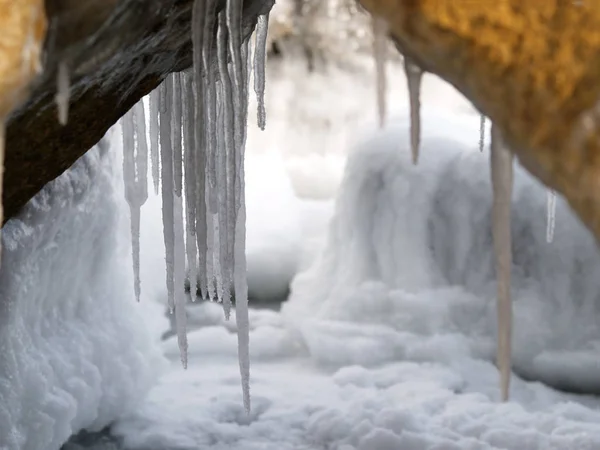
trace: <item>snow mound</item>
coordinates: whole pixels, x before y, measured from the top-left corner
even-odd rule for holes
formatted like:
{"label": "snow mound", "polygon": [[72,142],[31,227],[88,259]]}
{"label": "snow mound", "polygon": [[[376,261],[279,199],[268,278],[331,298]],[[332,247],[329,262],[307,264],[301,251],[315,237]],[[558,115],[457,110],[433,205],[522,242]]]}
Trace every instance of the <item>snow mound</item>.
{"label": "snow mound", "polygon": [[133,408],[148,390],[160,368],[162,359],[146,331],[145,322],[137,313],[141,307],[134,300],[130,266],[130,250],[127,244],[128,227],[121,214],[125,202],[113,167],[120,167],[106,140],[81,158],[73,167],[47,186],[31,200],[21,215],[5,224],[2,235],[3,247],[0,277],[0,449],[45,450],[57,449],[74,433],[85,428],[97,431]]}
{"label": "snow mound", "polygon": [[[349,157],[326,247],[313,265],[293,281],[290,301],[282,310],[306,343],[312,356],[324,363],[340,366],[355,363],[370,365],[401,359],[437,361],[450,361],[465,357],[493,359],[496,333],[495,286],[491,231],[491,187],[489,179],[489,154],[478,152],[476,121],[430,113],[424,117],[422,159],[416,168],[410,161],[408,121],[395,118],[398,127],[386,130],[367,140]],[[546,189],[519,167],[516,168],[513,201],[513,228],[514,370],[521,376],[567,390],[600,393],[600,257],[594,240],[562,199],[558,199],[555,242],[546,243]],[[363,326],[349,330],[327,321],[378,325],[372,332]]]}

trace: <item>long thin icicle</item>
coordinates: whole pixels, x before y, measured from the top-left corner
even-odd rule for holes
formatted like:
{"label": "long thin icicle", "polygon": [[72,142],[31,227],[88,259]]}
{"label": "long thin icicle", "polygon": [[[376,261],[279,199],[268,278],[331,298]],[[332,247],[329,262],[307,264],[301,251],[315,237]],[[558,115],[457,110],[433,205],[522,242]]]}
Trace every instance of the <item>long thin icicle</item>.
{"label": "long thin icicle", "polygon": [[217,294],[217,299],[222,302],[225,296],[226,290],[227,240],[227,185],[227,165],[225,141],[225,110],[221,85],[219,80],[217,94],[218,101],[217,122],[217,196],[218,200],[217,221],[217,232],[215,235],[215,240],[218,244],[217,257],[216,257],[218,264],[215,264],[215,279]]}
{"label": "long thin icicle", "polygon": [[70,78],[69,69],[67,63],[63,60],[58,64],[57,75],[57,91],[55,99],[58,111],[58,117],[59,123],[63,126],[67,124],[68,120],[70,96]]}
{"label": "long thin icicle", "polygon": [[206,174],[208,197],[208,208],[212,214],[217,213],[217,158],[216,154],[217,150],[217,108],[216,104],[217,100],[215,73],[213,63],[215,58],[214,45],[214,31],[217,15],[216,10],[217,0],[206,0],[206,4],[203,45],[202,54],[202,72],[205,77],[206,113],[205,119],[208,129],[206,133]]}
{"label": "long thin icicle", "polygon": [[[3,223],[4,217],[3,201],[1,201],[3,193],[3,183],[4,169],[5,147],[5,141],[6,125],[0,117],[0,179],[0,223]],[[1,262],[2,241],[0,238],[0,260]],[[1,232],[1,226],[0,228],[0,234]]]}
{"label": "long thin icicle", "polygon": [[420,100],[420,95],[423,72],[421,68],[409,58],[405,56],[404,59],[404,67],[408,85],[410,109],[410,124],[411,148],[413,163],[417,165],[419,156],[421,127],[420,110],[421,105]]}
{"label": "long thin icicle", "polygon": [[172,83],[172,99],[171,128],[172,132],[171,136],[173,148],[173,163],[174,183],[175,195],[182,197],[183,169],[182,144],[182,106],[181,83],[181,77],[180,73],[175,73],[171,75]]}
{"label": "long thin icicle", "polygon": [[383,128],[385,124],[387,112],[386,96],[387,92],[386,63],[386,58],[388,27],[387,21],[379,17],[373,16],[372,21],[373,45],[373,52],[375,64],[377,99],[377,107],[380,127]]}
{"label": "long thin icicle", "polygon": [[256,31],[256,47],[254,59],[254,90],[256,94],[257,102],[257,122],[260,129],[264,131],[266,124],[265,91],[266,79],[266,51],[268,28],[269,18],[269,14],[258,16]]}
{"label": "long thin icicle", "polygon": [[486,119],[485,115],[481,114],[480,117],[480,131],[479,146],[480,152],[483,152],[484,148],[485,140],[485,131]]}
{"label": "long thin icicle", "polygon": [[[241,38],[243,0],[226,0],[226,19],[229,54],[231,62],[231,72],[233,103],[234,131],[234,139],[235,151],[239,151],[241,145],[244,123],[242,118],[244,109],[243,105],[245,101],[244,90],[245,83],[243,75],[245,61],[242,63],[242,36]],[[235,171],[237,177],[237,169]]]}
{"label": "long thin icicle", "polygon": [[547,224],[546,237],[547,243],[552,243],[554,238],[555,225],[556,205],[556,192],[552,190],[547,190]]}
{"label": "long thin icicle", "polygon": [[157,196],[159,192],[160,179],[159,156],[159,88],[158,88],[151,92],[149,101],[150,111],[149,123],[150,127],[150,151],[151,167],[154,191]]}
{"label": "long thin icicle", "polygon": [[221,246],[225,253],[223,262],[221,266],[223,282],[223,296],[222,300],[226,318],[230,317],[231,301],[231,292],[234,245],[235,223],[235,207],[234,188],[235,178],[234,174],[235,168],[235,156],[236,134],[234,108],[234,91],[229,73],[227,52],[228,32],[225,16],[222,11],[219,16],[219,26],[217,36],[219,73],[221,82],[221,103],[223,114],[223,133],[225,160],[225,178],[226,182],[225,191],[225,228],[220,229]]}
{"label": "long thin icicle", "polygon": [[511,222],[511,204],[513,177],[513,155],[504,145],[500,130],[496,125],[492,123],[491,144],[491,173],[493,193],[492,230],[496,264],[497,290],[498,335],[497,352],[497,363],[500,373],[501,401],[508,401],[510,385],[511,363],[512,310],[511,297],[511,267],[512,263]]}
{"label": "long thin icicle", "polygon": [[251,405],[250,398],[250,371],[249,336],[248,288],[247,284],[245,247],[246,237],[246,226],[245,183],[245,169],[244,165],[245,151],[247,113],[249,88],[248,84],[251,60],[251,52],[249,41],[245,41],[242,53],[248,64],[243,71],[244,82],[243,87],[244,106],[241,114],[244,125],[241,145],[238,147],[237,158],[236,195],[239,199],[239,205],[235,230],[235,241],[234,258],[235,262],[234,273],[234,288],[236,303],[236,314],[238,338],[238,354],[240,370],[242,381],[243,400],[246,411],[250,412]]}
{"label": "long thin icicle", "polygon": [[196,155],[197,149],[195,137],[196,132],[195,111],[195,102],[193,74],[185,74],[183,78],[182,96],[184,167],[185,187],[186,223],[186,250],[188,270],[188,277],[190,284],[190,293],[193,302],[196,298],[198,275],[196,229],[197,194],[196,175],[197,171],[203,173],[202,167],[196,167]]}
{"label": "long thin icicle", "polygon": [[[183,202],[181,196],[175,195],[174,198],[174,236],[175,240],[174,251],[175,312],[176,331],[181,360],[183,367],[187,369],[187,353],[188,349],[187,334],[186,327],[187,329],[186,304],[186,298],[184,289],[185,271],[185,251],[183,221]],[[171,192],[172,196],[175,194]]]}
{"label": "long thin icicle", "polygon": [[136,146],[136,157],[135,161],[136,167],[136,182],[138,199],[141,207],[145,203],[148,197],[148,146],[146,134],[145,109],[143,101],[139,101],[133,108],[134,127]]}
{"label": "long thin icicle", "polygon": [[[207,106],[206,102],[207,80],[207,73],[212,70],[207,61],[208,55],[207,46],[208,40],[212,40],[212,29],[210,35],[207,34],[207,22],[214,21],[209,15],[208,9],[215,6],[206,1],[196,0],[194,4],[192,38],[194,43],[193,56],[194,65],[193,74],[193,84],[188,86],[190,90],[188,96],[195,99],[194,103],[188,104],[190,109],[188,114],[195,118],[195,167],[193,179],[188,180],[190,187],[193,183],[195,209],[194,220],[196,243],[198,259],[198,282],[202,299],[208,299],[208,282],[206,264],[208,250],[207,245],[207,213],[206,200],[207,150],[209,146],[207,135],[210,125],[207,120]],[[193,91],[195,96],[191,96]]]}
{"label": "long thin icicle", "polygon": [[148,195],[147,188],[147,146],[145,124],[145,114],[143,102],[139,101],[122,119],[123,133],[123,169],[126,198],[130,208],[131,220],[132,255],[134,278],[134,289],[136,300],[140,301],[141,290],[140,271],[140,209],[147,199]]}
{"label": "long thin icicle", "polygon": [[130,212],[130,221],[132,248],[132,258],[134,278],[134,289],[136,300],[140,301],[141,288],[139,272],[139,259],[140,207],[136,183],[136,171],[135,124],[135,120],[132,109],[126,114],[124,115],[121,122],[122,126],[123,150],[123,174],[125,193],[125,197],[129,206]]}
{"label": "long thin icicle", "polygon": [[174,263],[175,229],[174,231],[173,162],[173,147],[171,139],[171,108],[170,104],[172,97],[172,78],[168,76],[160,87],[159,96],[160,125],[161,163],[161,184],[163,227],[166,259],[166,280],[169,310],[173,313],[175,306]]}
{"label": "long thin icicle", "polygon": [[186,252],[184,238],[184,232],[182,174],[182,163],[183,159],[182,152],[182,100],[181,77],[180,73],[171,74],[172,84],[171,96],[166,96],[171,102],[172,114],[171,118],[173,171],[174,177],[173,189],[170,193],[173,203],[174,225],[174,239],[173,258],[175,314],[176,329],[182,364],[187,369],[187,352],[188,346],[186,328],[186,305],[184,288]]}

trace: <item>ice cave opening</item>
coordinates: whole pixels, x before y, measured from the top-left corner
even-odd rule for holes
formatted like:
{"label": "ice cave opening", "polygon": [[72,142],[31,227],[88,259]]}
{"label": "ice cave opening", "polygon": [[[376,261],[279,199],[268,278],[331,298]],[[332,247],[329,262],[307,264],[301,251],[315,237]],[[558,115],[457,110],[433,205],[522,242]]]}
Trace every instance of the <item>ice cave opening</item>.
{"label": "ice cave opening", "polygon": [[[251,39],[242,35],[243,1],[229,0],[217,15],[217,0],[195,0],[192,13],[193,68],[165,76],[159,87],[140,101],[70,169],[49,184],[3,227],[0,289],[0,450],[222,449],[337,449],[342,450],[431,449],[591,449],[600,446],[600,325],[600,256],[595,240],[561,196],[543,186],[514,161],[497,129],[451,86],[397,54],[386,38],[386,23],[340,1],[308,2],[304,11],[292,0],[278,2],[270,14],[260,15]],[[69,67],[60,66],[57,97],[58,121],[69,121]],[[341,50],[350,35],[358,45],[354,55]]]}

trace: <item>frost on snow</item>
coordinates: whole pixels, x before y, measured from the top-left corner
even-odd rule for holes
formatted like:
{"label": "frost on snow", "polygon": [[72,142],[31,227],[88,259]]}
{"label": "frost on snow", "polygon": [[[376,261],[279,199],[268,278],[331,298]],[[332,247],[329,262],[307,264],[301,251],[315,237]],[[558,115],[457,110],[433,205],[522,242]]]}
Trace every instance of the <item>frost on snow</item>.
{"label": "frost on snow", "polygon": [[386,49],[388,29],[387,21],[381,18],[373,16],[372,21],[373,45],[373,52],[375,63],[376,80],[377,102],[377,107],[380,128],[384,126],[387,112],[386,97],[387,84],[386,79]]}
{"label": "frost on snow", "polygon": [[496,262],[497,294],[498,333],[497,342],[497,363],[500,374],[501,397],[504,402],[508,399],[510,384],[511,362],[511,344],[512,326],[511,281],[512,248],[511,243],[511,204],[513,177],[513,155],[504,145],[500,130],[496,125],[492,125],[491,142],[491,173],[493,194],[492,225],[493,243]]}
{"label": "frost on snow", "polygon": [[[139,232],[140,208],[147,197],[147,158],[150,153],[154,189],[161,189],[168,303],[171,313],[175,314],[178,342],[183,366],[187,366],[187,343],[184,282],[187,267],[192,299],[198,290],[203,298],[222,301],[226,317],[229,318],[232,300],[235,299],[240,366],[244,406],[248,412],[250,408],[249,381],[249,330],[245,251],[246,217],[244,186],[244,154],[248,108],[249,83],[252,61],[249,40],[241,36],[243,0],[227,0],[225,7],[217,16],[217,0],[195,0],[192,16],[193,70],[189,73],[171,74],[150,97],[150,152],[146,140],[144,110],[141,102],[123,118],[124,172],[126,195],[131,208],[133,252],[136,294],[139,300]],[[266,45],[268,15],[259,16],[256,37],[256,54],[254,59],[255,89],[258,100],[259,127],[265,128],[264,98]],[[214,40],[215,25],[217,29],[216,46]]]}
{"label": "frost on snow", "polygon": [[420,93],[423,71],[417,64],[408,57],[404,56],[404,65],[407,81],[409,94],[410,116],[410,125],[411,147],[413,162],[414,164],[418,164],[420,141],[420,130],[421,126],[420,121]]}

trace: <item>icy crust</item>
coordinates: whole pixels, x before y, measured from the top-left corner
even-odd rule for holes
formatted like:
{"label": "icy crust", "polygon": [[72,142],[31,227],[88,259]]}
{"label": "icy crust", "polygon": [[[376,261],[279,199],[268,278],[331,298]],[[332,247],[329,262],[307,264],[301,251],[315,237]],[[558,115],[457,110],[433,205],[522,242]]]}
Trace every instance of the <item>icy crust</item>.
{"label": "icy crust", "polygon": [[127,210],[120,183],[119,165],[104,141],[84,155],[71,169],[45,187],[28,205],[22,214],[5,225],[2,235],[4,249],[0,276],[0,448],[14,450],[57,450],[71,435],[81,429],[98,430],[132,409],[149,388],[160,365],[152,343],[136,310],[131,271],[127,224],[122,219]]}
{"label": "icy crust", "polygon": [[[283,311],[319,358],[335,359],[336,348],[325,348],[320,332],[310,325],[315,320],[333,320],[386,325],[390,327],[390,350],[397,358],[454,359],[477,356],[492,360],[496,346],[496,286],[491,228],[492,198],[488,147],[481,155],[471,137],[477,135],[477,129],[452,120],[429,115],[425,117],[426,136],[422,146],[422,160],[413,167],[407,142],[408,120],[393,120],[399,128],[388,129],[362,144],[348,162],[326,248],[313,266],[294,280],[290,300]],[[600,392],[600,366],[597,362],[600,336],[600,257],[593,238],[560,198],[556,202],[557,216],[554,241],[550,244],[546,241],[546,189],[515,164],[512,219],[512,294],[514,305],[513,368],[518,374],[559,387],[590,392]],[[356,344],[366,363],[376,364],[382,352],[369,351],[368,343]],[[421,341],[422,352],[418,355],[407,353],[406,339]],[[353,346],[352,336],[346,336],[343,344]],[[444,133],[451,138],[436,138]],[[404,143],[400,152],[397,143]]]}

